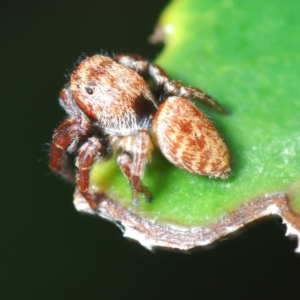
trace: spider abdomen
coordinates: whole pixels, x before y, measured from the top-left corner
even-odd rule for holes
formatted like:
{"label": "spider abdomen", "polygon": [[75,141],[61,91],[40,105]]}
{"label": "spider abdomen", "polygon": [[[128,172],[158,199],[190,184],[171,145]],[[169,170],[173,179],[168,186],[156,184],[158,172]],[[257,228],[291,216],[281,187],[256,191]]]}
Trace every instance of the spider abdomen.
{"label": "spider abdomen", "polygon": [[154,117],[151,132],[151,136],[154,142],[168,160],[177,166],[190,172],[206,176],[226,178],[229,176],[230,168],[230,159],[229,152],[226,145],[214,126],[204,113],[199,110],[192,102],[185,98],[173,96],[159,106],[158,110]]}

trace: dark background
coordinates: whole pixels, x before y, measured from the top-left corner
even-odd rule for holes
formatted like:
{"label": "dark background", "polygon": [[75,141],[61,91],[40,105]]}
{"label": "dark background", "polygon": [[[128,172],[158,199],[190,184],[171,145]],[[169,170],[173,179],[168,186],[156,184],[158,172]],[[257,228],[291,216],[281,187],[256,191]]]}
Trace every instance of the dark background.
{"label": "dark background", "polygon": [[71,71],[74,63],[83,52],[90,55],[103,50],[110,52],[135,52],[153,60],[161,49],[148,44],[147,39],[161,11],[168,1],[112,0],[83,1],[1,1],[0,8],[0,47],[1,157],[0,260],[0,299],[122,299],[126,298],[153,299],[189,298],[210,299],[299,299],[300,257],[293,253],[297,241],[284,237],[285,228],[279,219],[266,220],[255,226],[247,226],[243,233],[223,240],[210,250],[205,249],[192,254],[158,251],[152,253],[135,243],[125,239],[117,227],[103,220],[82,215],[75,211],[72,202],[73,188],[52,174],[47,167],[47,151],[53,130],[65,116],[57,101],[59,91],[66,80],[64,75]]}

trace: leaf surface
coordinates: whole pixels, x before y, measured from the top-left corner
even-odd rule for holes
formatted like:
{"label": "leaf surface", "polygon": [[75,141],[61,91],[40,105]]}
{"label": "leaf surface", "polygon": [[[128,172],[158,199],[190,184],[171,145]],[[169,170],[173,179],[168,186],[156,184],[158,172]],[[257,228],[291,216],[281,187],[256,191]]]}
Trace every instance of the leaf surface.
{"label": "leaf surface", "polygon": [[155,221],[156,224],[177,225],[186,228],[209,226],[224,219],[247,203],[273,195],[283,195],[287,199],[290,210],[295,216],[299,226],[300,200],[300,91],[299,87],[300,59],[300,41],[299,37],[300,23],[300,2],[296,0],[277,1],[200,0],[178,0],[170,3],[160,18],[159,27],[164,33],[166,46],[155,62],[168,72],[171,78],[202,89],[214,97],[231,112],[227,115],[222,115],[200,104],[199,108],[205,111],[223,137],[230,150],[232,161],[232,175],[228,180],[212,179],[190,174],[173,166],[156,150],[145,172],[144,182],[154,195],[153,203],[149,204],[143,201],[137,206],[131,205],[131,195],[128,183],[119,170],[114,159],[104,164],[96,164],[93,171],[93,179],[102,192],[142,219]]}

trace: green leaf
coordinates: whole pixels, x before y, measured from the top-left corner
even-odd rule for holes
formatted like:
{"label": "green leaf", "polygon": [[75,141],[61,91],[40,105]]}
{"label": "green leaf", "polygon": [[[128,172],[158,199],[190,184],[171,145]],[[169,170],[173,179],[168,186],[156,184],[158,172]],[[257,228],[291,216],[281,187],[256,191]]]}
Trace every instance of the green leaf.
{"label": "green leaf", "polygon": [[210,114],[223,135],[232,153],[233,169],[232,179],[216,187],[210,182],[204,189],[215,189],[207,194],[206,201],[213,197],[213,202],[220,202],[226,211],[227,202],[231,205],[238,204],[266,193],[288,192],[292,185],[295,195],[299,199],[300,159],[300,98],[299,81],[300,59],[300,41],[298,34],[300,27],[300,4],[297,0],[279,1],[205,1],[190,0],[186,1],[174,1],[162,18],[163,25],[173,26],[174,33],[169,37],[167,47],[156,62],[169,71],[172,77],[181,79],[192,85],[200,86],[214,96],[232,112],[226,117]]}
{"label": "green leaf", "polygon": [[155,220],[155,224],[176,225],[188,228],[212,226],[234,213],[246,203],[252,203],[256,199],[269,198],[273,194],[275,199],[286,198],[293,214],[299,222],[300,204],[300,134],[300,91],[299,87],[300,61],[300,41],[299,37],[300,23],[300,2],[296,0],[276,1],[203,0],[178,0],[172,2],[161,17],[159,25],[165,36],[166,45],[156,62],[170,74],[171,78],[202,89],[214,97],[231,113],[227,115],[221,115],[199,104],[213,122],[223,137],[230,150],[232,161],[232,175],[228,180],[212,179],[190,174],[173,166],[156,150],[145,172],[144,183],[154,195],[153,203],[149,204],[143,201],[137,206],[131,205],[131,195],[128,183],[117,167],[115,160],[94,166],[93,179],[99,189],[126,209],[143,220]]}

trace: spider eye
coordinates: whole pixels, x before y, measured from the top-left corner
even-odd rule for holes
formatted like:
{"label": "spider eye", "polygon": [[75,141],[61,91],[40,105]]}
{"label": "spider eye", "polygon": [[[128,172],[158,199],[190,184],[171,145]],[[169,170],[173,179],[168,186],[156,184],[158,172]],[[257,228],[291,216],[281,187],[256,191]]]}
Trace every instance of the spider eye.
{"label": "spider eye", "polygon": [[92,88],[88,87],[85,88],[85,89],[88,94],[91,95],[92,95],[94,91],[93,90]]}

